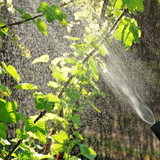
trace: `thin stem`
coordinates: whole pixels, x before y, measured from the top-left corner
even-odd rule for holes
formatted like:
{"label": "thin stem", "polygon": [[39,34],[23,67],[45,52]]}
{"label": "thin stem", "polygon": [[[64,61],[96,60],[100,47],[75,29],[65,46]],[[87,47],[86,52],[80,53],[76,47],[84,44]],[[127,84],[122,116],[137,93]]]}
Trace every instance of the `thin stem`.
{"label": "thin stem", "polygon": [[12,23],[10,23],[6,25],[0,27],[0,29],[1,29],[11,26],[15,25],[19,25],[26,22],[33,20],[40,17],[44,16],[44,13],[40,14],[31,18],[20,21]]}

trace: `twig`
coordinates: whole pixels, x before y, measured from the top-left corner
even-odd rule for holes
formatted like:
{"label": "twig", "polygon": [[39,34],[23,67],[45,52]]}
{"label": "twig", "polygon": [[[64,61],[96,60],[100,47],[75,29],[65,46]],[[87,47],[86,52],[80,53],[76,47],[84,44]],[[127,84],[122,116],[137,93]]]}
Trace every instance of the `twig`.
{"label": "twig", "polygon": [[[101,44],[105,43],[104,42],[115,28],[125,13],[126,11],[127,13],[128,9],[124,9],[124,11],[122,13],[115,22],[110,29],[106,35],[102,40],[100,43]],[[67,87],[71,81],[73,79],[74,75],[71,75],[68,80],[63,87],[58,96],[60,98],[61,98],[64,91]],[[24,139],[20,139],[10,151],[4,160],[8,160],[8,159],[11,155],[16,149],[23,140]],[[84,64],[85,64],[88,60],[98,49],[96,48],[92,50],[90,54],[88,54],[86,58],[81,62]],[[34,123],[35,123],[41,118],[45,115],[46,111],[41,111],[39,115],[35,120]]]}
{"label": "twig", "polygon": [[24,139],[20,139],[14,146],[10,151],[7,156],[6,156],[4,160],[8,160],[9,158],[16,149],[20,144],[23,140]]}
{"label": "twig", "polygon": [[102,9],[100,17],[102,19],[104,19],[107,7],[108,3],[109,0],[104,0]]}
{"label": "twig", "polygon": [[31,18],[20,21],[12,23],[10,23],[6,25],[0,27],[0,29],[1,29],[11,26],[15,25],[19,25],[26,22],[33,20],[40,17],[44,16],[44,13],[40,14]]}

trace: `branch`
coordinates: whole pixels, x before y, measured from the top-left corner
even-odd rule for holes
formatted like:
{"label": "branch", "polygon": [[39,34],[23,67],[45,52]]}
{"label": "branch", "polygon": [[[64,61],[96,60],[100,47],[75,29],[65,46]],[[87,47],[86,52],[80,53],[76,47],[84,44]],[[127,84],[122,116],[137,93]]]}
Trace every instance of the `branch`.
{"label": "branch", "polygon": [[[0,27],[0,29],[1,29],[11,26],[15,25],[19,25],[23,23],[25,23],[29,21],[33,20],[40,17],[44,16],[44,13],[40,14],[31,18],[20,21],[12,23],[10,23],[6,25]],[[59,5],[61,6],[59,7],[64,7],[66,5],[70,3],[63,3]],[[70,1],[73,2],[73,0]]]}
{"label": "branch", "polygon": [[109,0],[104,0],[104,1],[101,13],[100,18],[103,19],[104,19],[107,7],[108,3]]}
{"label": "branch", "polygon": [[[125,9],[124,9],[120,16],[118,18],[111,27],[110,29],[103,39],[101,40],[100,44],[101,46],[110,35],[113,30],[114,30],[121,19],[128,10],[127,8]],[[99,48],[94,48],[91,52],[91,53],[87,55],[87,56],[82,62],[84,65],[88,60],[98,49]]]}
{"label": "branch", "polygon": [[23,140],[24,139],[20,139],[10,151],[7,156],[6,156],[4,160],[8,160],[9,158],[16,149],[20,144]]}
{"label": "branch", "polygon": [[31,18],[20,21],[12,23],[10,23],[6,25],[0,27],[0,29],[1,29],[11,26],[15,25],[19,25],[26,22],[33,20],[40,17],[44,16],[44,13],[41,14],[36,16],[35,16]]}
{"label": "branch", "polygon": [[[118,18],[112,26],[104,38],[101,40],[100,45],[104,43],[106,39],[110,36],[111,33],[115,28],[125,13],[126,12],[128,11],[127,7]],[[11,155],[13,153],[23,140],[24,139],[20,139],[10,151],[4,160],[8,160],[8,159]],[[74,75],[71,75],[68,80],[63,87],[58,96],[60,98],[61,98],[64,91],[67,87],[71,81],[73,79]],[[98,49],[99,48],[94,48],[91,53],[87,55],[87,56],[82,62],[84,65],[88,60]],[[35,120],[34,123],[35,123],[41,118],[45,115],[46,111],[41,111],[39,115]]]}

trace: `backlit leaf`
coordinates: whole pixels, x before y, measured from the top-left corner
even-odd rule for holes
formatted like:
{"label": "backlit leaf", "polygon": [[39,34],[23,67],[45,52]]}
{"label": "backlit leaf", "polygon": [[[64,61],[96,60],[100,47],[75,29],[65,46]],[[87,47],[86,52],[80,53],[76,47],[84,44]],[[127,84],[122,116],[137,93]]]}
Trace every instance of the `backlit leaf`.
{"label": "backlit leaf", "polygon": [[55,82],[53,81],[49,81],[49,83],[47,85],[54,88],[58,88],[59,85]]}
{"label": "backlit leaf", "polygon": [[79,115],[75,114],[74,114],[72,118],[71,116],[71,119],[73,122],[76,129],[78,129],[80,127],[81,123],[81,121]]}
{"label": "backlit leaf", "polygon": [[76,37],[64,36],[64,38],[74,41],[81,40],[80,38]]}
{"label": "backlit leaf", "polygon": [[140,12],[143,12],[144,7],[143,6],[143,0],[115,0],[114,9],[120,9],[126,6],[130,12],[134,12],[132,11],[136,10]]}
{"label": "backlit leaf", "polygon": [[2,64],[6,71],[18,82],[20,81],[20,78],[16,70],[13,66],[9,65],[8,64],[8,68],[4,62],[3,61]]}
{"label": "backlit leaf", "polygon": [[6,125],[0,122],[0,137],[6,139],[6,131],[7,127],[5,126]]}
{"label": "backlit leaf", "polygon": [[47,4],[49,3],[44,2],[43,1],[37,10],[37,13],[42,12],[44,13],[46,19],[49,23],[54,21],[56,19],[63,25],[67,25],[67,22],[64,20],[68,17],[67,16],[66,14],[62,12],[60,7],[56,5],[55,4],[51,5],[51,7]]}
{"label": "backlit leaf", "polygon": [[40,56],[40,57],[33,60],[32,64],[39,63],[40,62],[44,62],[45,63],[49,61],[49,55],[44,55]]}
{"label": "backlit leaf", "polygon": [[40,87],[27,83],[24,83],[20,84],[14,87],[14,88],[19,89],[31,90],[34,89],[40,89]]}
{"label": "backlit leaf", "polygon": [[7,93],[7,94],[9,97],[11,93],[9,89],[5,86],[0,83],[0,90],[2,90],[2,91]]}
{"label": "backlit leaf", "polygon": [[95,151],[84,144],[79,144],[80,148],[81,154],[90,160],[95,160],[93,159],[97,156],[96,155]]}
{"label": "backlit leaf", "polygon": [[19,117],[17,113],[16,112],[17,108],[18,110],[17,106],[17,102],[8,102],[4,103],[4,100],[3,102],[1,98],[0,100],[0,104],[1,108],[0,113],[1,116],[0,117],[1,121],[5,123],[9,122],[10,123],[14,123],[18,121],[19,119]]}
{"label": "backlit leaf", "polygon": [[66,58],[64,59],[66,63],[74,65],[75,63],[76,65],[76,62],[74,58]]}
{"label": "backlit leaf", "polygon": [[108,54],[108,51],[104,44],[100,46],[99,49],[99,50],[103,57],[104,56],[106,55],[104,54]]}
{"label": "backlit leaf", "polygon": [[14,7],[19,13],[23,15],[24,13],[23,9],[22,9],[19,7]]}
{"label": "backlit leaf", "polygon": [[40,32],[41,32],[45,35],[47,36],[47,32],[46,31],[47,27],[45,23],[39,18],[38,17],[37,22],[35,20],[35,24]]}
{"label": "backlit leaf", "polygon": [[89,67],[95,80],[98,81],[99,75],[99,73],[95,65],[95,63],[93,59],[89,59]]}

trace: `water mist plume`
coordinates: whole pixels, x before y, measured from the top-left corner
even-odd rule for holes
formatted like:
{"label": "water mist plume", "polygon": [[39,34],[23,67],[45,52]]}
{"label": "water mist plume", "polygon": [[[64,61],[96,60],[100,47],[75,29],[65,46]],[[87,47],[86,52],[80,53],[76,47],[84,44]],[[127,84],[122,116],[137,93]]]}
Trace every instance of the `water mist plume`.
{"label": "water mist plume", "polygon": [[[129,70],[127,70],[127,65],[125,65],[125,62],[129,60],[127,59],[126,55],[126,51],[120,43],[115,40],[113,40],[113,44],[112,45],[107,47],[109,54],[104,58],[102,59],[106,66],[105,69],[99,69],[101,75],[105,82],[112,91],[119,96],[121,96],[125,101],[128,104],[133,108],[141,119],[146,122],[150,124],[151,124],[155,123],[155,119],[153,114],[151,110],[145,105],[144,106],[143,101],[141,97],[141,93],[139,93],[137,89],[138,87],[144,89],[143,83],[142,81],[141,86],[137,86],[141,84],[135,83],[135,77],[131,76],[133,71]],[[134,72],[139,72],[140,68],[139,69],[139,70],[134,69]],[[131,61],[135,61],[133,58],[135,57],[132,57]]]}

